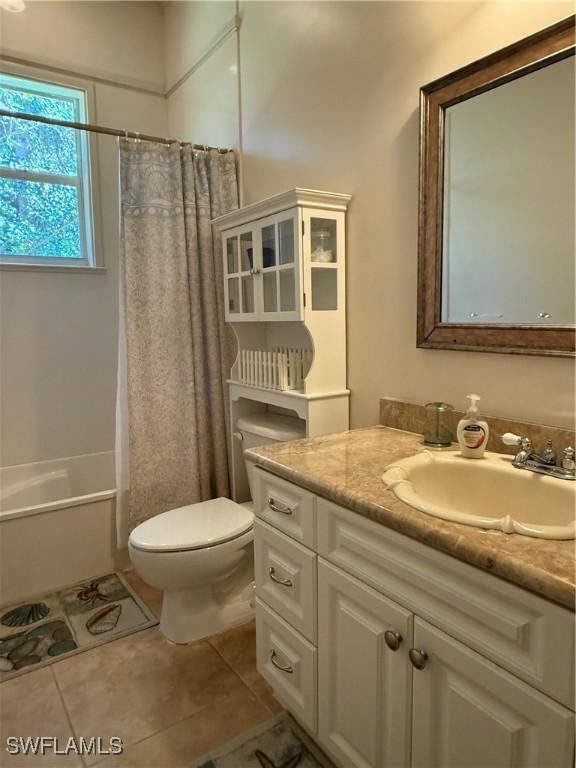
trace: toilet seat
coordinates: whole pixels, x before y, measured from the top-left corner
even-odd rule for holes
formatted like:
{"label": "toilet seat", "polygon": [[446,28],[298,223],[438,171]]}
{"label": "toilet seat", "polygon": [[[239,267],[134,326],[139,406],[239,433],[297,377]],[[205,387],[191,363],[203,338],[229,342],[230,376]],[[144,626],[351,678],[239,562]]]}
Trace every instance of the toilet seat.
{"label": "toilet seat", "polygon": [[250,509],[225,498],[218,498],[212,500],[184,506],[160,514],[138,525],[130,534],[129,544],[136,549],[153,552],[173,552],[203,549],[227,542],[241,536],[253,527],[254,515]]}

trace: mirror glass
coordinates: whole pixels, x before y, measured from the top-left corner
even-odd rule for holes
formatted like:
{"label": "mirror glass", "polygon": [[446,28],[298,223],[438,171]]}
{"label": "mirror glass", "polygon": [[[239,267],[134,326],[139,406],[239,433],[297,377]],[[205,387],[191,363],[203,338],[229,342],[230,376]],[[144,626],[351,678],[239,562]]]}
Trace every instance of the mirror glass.
{"label": "mirror glass", "polygon": [[570,56],[492,89],[447,107],[444,114],[444,157],[441,320],[446,323],[558,325],[575,325],[575,145],[575,78],[574,57]]}

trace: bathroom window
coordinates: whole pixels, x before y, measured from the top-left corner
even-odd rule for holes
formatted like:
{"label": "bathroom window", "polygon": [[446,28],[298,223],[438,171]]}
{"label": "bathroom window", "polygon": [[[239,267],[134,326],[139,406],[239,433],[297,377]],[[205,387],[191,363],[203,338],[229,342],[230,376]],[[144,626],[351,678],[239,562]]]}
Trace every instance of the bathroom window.
{"label": "bathroom window", "polygon": [[[92,188],[93,176],[90,165],[90,138],[84,131],[11,117],[0,117],[0,264],[63,267],[95,267],[93,200]],[[88,122],[88,98],[91,86],[68,85],[2,72],[0,76],[0,109],[24,113],[73,122]]]}

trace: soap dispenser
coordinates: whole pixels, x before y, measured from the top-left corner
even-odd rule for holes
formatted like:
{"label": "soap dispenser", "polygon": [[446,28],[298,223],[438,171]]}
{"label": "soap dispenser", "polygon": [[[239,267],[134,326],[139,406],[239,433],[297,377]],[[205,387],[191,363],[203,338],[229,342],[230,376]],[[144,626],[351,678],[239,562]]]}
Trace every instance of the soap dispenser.
{"label": "soap dispenser", "polygon": [[482,458],[488,441],[489,433],[489,428],[487,422],[481,418],[477,404],[481,397],[476,394],[471,394],[466,397],[471,401],[465,416],[460,420],[457,427],[457,437],[460,447],[462,456],[469,458]]}

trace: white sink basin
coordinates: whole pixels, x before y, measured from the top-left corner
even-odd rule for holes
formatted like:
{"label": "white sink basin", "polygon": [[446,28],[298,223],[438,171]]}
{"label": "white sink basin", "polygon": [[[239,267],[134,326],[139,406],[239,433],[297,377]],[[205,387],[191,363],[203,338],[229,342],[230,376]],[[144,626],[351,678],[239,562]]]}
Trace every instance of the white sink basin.
{"label": "white sink basin", "polygon": [[382,477],[385,484],[398,498],[412,507],[427,514],[447,520],[477,527],[550,539],[574,539],[576,514],[576,482],[546,476],[513,467],[511,456],[487,452],[483,459],[467,459],[462,457],[459,451],[425,451],[391,464]]}

